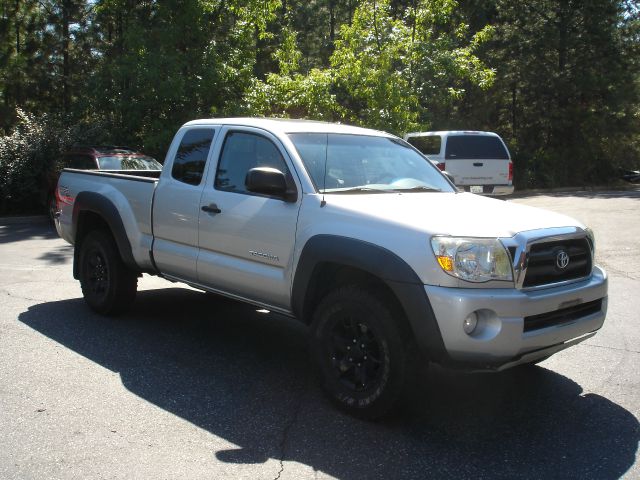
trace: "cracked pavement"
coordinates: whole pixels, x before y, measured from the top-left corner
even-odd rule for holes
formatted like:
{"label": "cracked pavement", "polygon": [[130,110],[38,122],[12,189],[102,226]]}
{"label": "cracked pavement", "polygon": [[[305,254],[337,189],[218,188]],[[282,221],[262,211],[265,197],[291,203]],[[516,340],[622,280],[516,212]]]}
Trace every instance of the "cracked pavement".
{"label": "cracked pavement", "polygon": [[350,479],[458,478],[570,478],[593,479],[639,478],[638,445],[640,438],[640,191],[535,195],[511,200],[572,215],[595,229],[598,260],[610,273],[609,313],[603,329],[590,340],[556,355],[536,367],[495,374],[467,374],[432,368],[398,415],[377,424],[354,419],[334,410],[322,393],[307,359],[306,328],[297,322],[154,277],[143,276],[134,310],[113,320],[91,314],[71,273],[72,249],[45,225],[17,224],[0,228],[0,479],[174,479]]}

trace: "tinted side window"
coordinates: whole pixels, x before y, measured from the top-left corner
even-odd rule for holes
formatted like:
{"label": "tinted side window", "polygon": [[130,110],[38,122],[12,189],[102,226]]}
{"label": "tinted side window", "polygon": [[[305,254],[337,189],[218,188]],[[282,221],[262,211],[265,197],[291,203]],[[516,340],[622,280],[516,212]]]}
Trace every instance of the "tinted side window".
{"label": "tinted side window", "polygon": [[427,136],[411,137],[406,140],[415,147],[421,152],[426,155],[436,155],[440,153],[441,147],[441,137],[437,135],[432,136]]}
{"label": "tinted side window", "polygon": [[209,150],[214,134],[214,129],[207,128],[201,129],[193,129],[186,132],[182,139],[174,160],[172,168],[172,175],[175,179],[188,184],[197,185],[200,183],[204,170]]}
{"label": "tinted side window", "polygon": [[277,169],[288,175],[286,164],[277,147],[268,139],[256,134],[241,132],[230,132],[226,137],[218,166],[215,182],[216,189],[243,193],[247,193],[245,182],[246,174],[250,169],[258,167],[269,167]]}
{"label": "tinted side window", "polygon": [[457,135],[453,136],[449,136],[447,140],[445,159],[502,159],[506,160],[509,158],[506,150],[499,138],[491,136],[479,135]]}
{"label": "tinted side window", "polygon": [[73,155],[70,159],[70,168],[81,169],[97,169],[96,163],[93,157],[86,155]]}

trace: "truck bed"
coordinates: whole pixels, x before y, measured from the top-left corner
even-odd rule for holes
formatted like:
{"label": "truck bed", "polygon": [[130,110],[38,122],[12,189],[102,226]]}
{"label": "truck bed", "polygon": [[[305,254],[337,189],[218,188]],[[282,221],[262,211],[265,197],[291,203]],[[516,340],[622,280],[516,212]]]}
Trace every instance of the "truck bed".
{"label": "truck bed", "polygon": [[108,171],[63,169],[56,188],[59,201],[59,207],[62,212],[56,225],[58,232],[63,238],[71,243],[75,243],[75,233],[73,229],[73,206],[75,202],[93,194],[109,199],[119,214],[124,227],[134,260],[141,269],[154,269],[150,254],[153,238],[151,212],[154,193],[161,171],[151,170],[128,170]]}

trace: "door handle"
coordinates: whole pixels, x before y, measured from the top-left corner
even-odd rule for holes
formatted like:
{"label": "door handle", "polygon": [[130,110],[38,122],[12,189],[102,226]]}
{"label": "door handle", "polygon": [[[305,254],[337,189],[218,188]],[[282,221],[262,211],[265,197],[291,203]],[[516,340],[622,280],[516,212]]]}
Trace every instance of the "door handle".
{"label": "door handle", "polygon": [[206,212],[209,213],[217,213],[215,214],[221,213],[221,209],[215,204],[211,204],[209,205],[205,205],[201,207],[201,210]]}

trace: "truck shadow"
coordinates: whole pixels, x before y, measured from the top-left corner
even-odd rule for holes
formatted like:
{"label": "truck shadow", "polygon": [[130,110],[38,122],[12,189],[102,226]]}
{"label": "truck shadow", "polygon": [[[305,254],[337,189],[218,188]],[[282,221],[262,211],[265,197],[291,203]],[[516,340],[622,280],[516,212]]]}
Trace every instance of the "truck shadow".
{"label": "truck shadow", "polygon": [[81,298],[33,305],[18,317],[24,324],[119,375],[126,388],[143,399],[239,446],[232,450],[212,452],[220,462],[261,463],[271,458],[297,462],[340,479],[405,478],[620,478],[634,463],[640,435],[639,422],[630,412],[596,393],[583,395],[581,387],[568,378],[539,366],[500,374],[461,374],[433,369],[426,380],[430,390],[419,390],[402,414],[380,423],[361,422],[334,410],[320,392],[307,359],[306,328],[300,323],[211,295],[178,288],[141,291],[132,312],[114,320],[91,314]]}

